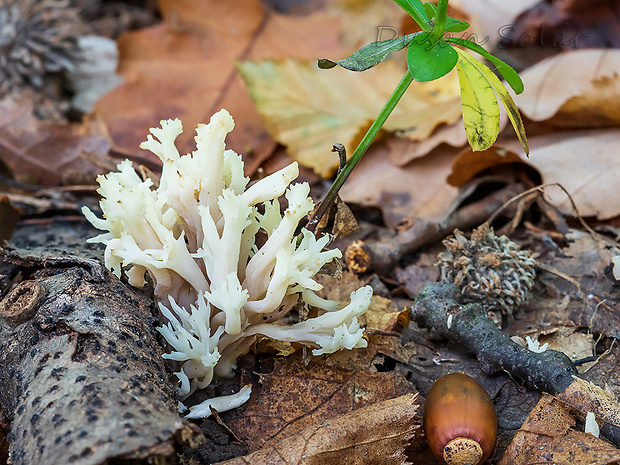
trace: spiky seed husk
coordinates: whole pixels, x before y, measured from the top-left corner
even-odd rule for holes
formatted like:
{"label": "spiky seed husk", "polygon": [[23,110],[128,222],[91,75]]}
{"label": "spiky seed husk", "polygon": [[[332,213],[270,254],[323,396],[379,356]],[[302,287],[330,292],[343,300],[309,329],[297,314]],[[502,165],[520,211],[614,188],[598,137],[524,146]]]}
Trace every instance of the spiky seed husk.
{"label": "spiky seed husk", "polygon": [[44,84],[46,75],[68,69],[79,56],[76,44],[76,37],[82,32],[82,24],[76,9],[70,8],[67,0],[0,0],[0,97],[22,87],[41,88]]}
{"label": "spiky seed husk", "polygon": [[480,302],[486,305],[489,310],[499,310],[510,316],[521,305],[528,300],[535,278],[535,262],[530,251],[520,249],[518,245],[505,236],[496,236],[490,226],[486,223],[472,232],[471,239],[467,239],[461,231],[455,230],[453,236],[443,241],[446,251],[439,254],[438,261],[442,280],[454,282],[461,290],[465,302]]}

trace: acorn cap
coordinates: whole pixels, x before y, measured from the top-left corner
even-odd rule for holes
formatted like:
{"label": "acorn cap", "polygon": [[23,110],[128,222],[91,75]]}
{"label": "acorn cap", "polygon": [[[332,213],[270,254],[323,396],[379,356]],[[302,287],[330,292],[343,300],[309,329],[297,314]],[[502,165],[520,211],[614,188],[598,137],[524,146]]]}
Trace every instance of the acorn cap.
{"label": "acorn cap", "polygon": [[531,296],[530,291],[534,284],[536,262],[532,257],[531,251],[521,250],[518,245],[505,236],[497,236],[489,224],[485,223],[471,233],[471,238],[467,239],[461,231],[454,229],[454,236],[442,241],[447,250],[437,255],[442,280],[454,283],[461,290],[463,302],[483,302],[489,309],[500,310],[509,316]]}
{"label": "acorn cap", "polygon": [[483,455],[483,451],[482,448],[478,442],[472,439],[461,437],[452,440],[444,447],[443,458],[448,465],[477,465],[480,461]]}

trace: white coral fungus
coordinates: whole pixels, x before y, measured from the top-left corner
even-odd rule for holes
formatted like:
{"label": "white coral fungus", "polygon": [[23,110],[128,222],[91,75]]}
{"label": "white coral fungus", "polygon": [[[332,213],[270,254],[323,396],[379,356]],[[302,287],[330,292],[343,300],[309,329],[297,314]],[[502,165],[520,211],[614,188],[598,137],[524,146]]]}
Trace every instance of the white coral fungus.
{"label": "white coral fungus", "polygon": [[598,438],[600,434],[600,429],[595,416],[593,412],[587,412],[586,416],[585,427],[585,433],[589,433]]}
{"label": "white coral fungus", "polygon": [[540,353],[545,352],[548,346],[548,343],[546,343],[541,346],[540,342],[536,339],[532,339],[530,336],[526,336],[526,341],[528,346],[528,350],[529,350],[536,353]]}
{"label": "white coral fungus", "polygon": [[[104,219],[99,219],[86,207],[82,211],[94,226],[107,232],[89,240],[105,243],[105,263],[118,277],[124,267],[131,285],[143,286],[147,271],[155,286],[155,296],[168,323],[158,329],[173,350],[163,356],[178,363],[179,395],[183,399],[198,389],[207,387],[215,376],[231,376],[238,356],[246,352],[257,335],[314,346],[314,355],[367,346],[357,318],[367,310],[372,292],[368,286],[353,292],[348,306],[322,299],[314,293],[322,287],[313,278],[323,265],[341,255],[340,250],[323,250],[330,239],[325,235],[318,239],[306,230],[295,236],[299,221],[313,209],[307,182],[288,186],[298,175],[297,163],[292,164],[248,187],[249,179],[244,176],[242,158],[232,150],[225,150],[225,137],[234,127],[233,119],[225,109],[212,116],[210,124],[197,126],[196,149],[192,154],[180,155],[174,141],[183,130],[179,119],[163,121],[140,146],[157,155],[164,162],[159,186],[155,188],[151,179],[141,180],[128,159],[118,165],[119,171],[98,178]],[[326,310],[322,315],[291,325],[284,324],[282,320],[300,297],[308,303]],[[192,416],[210,414],[209,405],[239,406],[227,396],[226,402],[214,403],[212,399],[192,410]],[[256,243],[256,234],[262,230],[267,238],[259,249]],[[281,214],[279,199],[284,194],[288,208]],[[246,388],[239,397],[247,400],[249,393]]]}

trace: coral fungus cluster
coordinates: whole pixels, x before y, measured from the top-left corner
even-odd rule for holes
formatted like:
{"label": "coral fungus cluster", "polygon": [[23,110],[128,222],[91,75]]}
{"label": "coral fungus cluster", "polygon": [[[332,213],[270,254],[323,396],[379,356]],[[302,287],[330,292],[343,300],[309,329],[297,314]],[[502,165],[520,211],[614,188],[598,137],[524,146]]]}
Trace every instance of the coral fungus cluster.
{"label": "coral fungus cluster", "polygon": [[[199,125],[196,131],[196,151],[181,156],[175,146],[175,140],[183,130],[180,120],[164,120],[140,146],[157,155],[163,163],[161,179],[157,188],[150,179],[142,180],[127,159],[118,165],[119,171],[99,177],[103,220],[86,208],[83,212],[92,224],[105,232],[90,241],[105,243],[105,263],[118,277],[124,267],[131,285],[144,286],[146,272],[155,285],[155,295],[167,323],[159,329],[172,349],[165,357],[178,363],[179,394],[182,399],[211,383],[214,376],[231,376],[237,357],[249,349],[256,336],[260,335],[283,341],[298,342],[314,347],[313,355],[366,346],[357,317],[367,311],[372,292],[368,286],[355,291],[346,305],[320,298],[316,293],[321,287],[313,278],[322,266],[341,255],[339,250],[324,250],[329,240],[328,236],[317,237],[303,229],[296,234],[300,222],[313,208],[307,183],[290,184],[298,175],[298,166],[294,163],[251,185],[244,175],[242,158],[233,151],[225,149],[225,137],[234,127],[233,119],[224,109],[212,116],[209,125]],[[292,324],[285,324],[283,319],[300,299],[325,311],[318,316]],[[260,249],[255,238],[260,230],[266,239]],[[209,400],[193,412],[209,413]],[[282,215],[279,199],[283,194],[288,205]]]}

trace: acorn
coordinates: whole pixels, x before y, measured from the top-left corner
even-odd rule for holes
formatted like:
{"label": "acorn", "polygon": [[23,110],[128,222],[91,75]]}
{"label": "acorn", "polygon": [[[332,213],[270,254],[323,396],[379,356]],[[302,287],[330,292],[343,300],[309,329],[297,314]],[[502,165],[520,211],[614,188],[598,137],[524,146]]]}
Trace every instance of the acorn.
{"label": "acorn", "polygon": [[451,465],[476,465],[484,462],[490,455],[495,445],[497,433],[497,418],[492,400],[483,387],[474,379],[463,373],[453,373],[442,377],[434,383],[426,399],[423,416],[423,425],[428,444],[436,458],[443,463]]}

